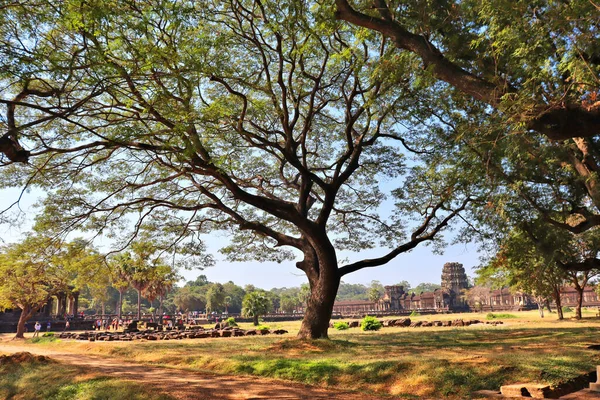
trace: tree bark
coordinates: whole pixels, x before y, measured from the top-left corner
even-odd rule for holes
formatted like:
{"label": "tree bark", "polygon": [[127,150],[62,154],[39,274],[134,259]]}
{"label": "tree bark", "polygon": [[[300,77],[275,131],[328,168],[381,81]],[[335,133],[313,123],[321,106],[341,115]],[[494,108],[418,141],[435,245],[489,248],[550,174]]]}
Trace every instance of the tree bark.
{"label": "tree bark", "polygon": [[328,338],[328,330],[336,295],[339,287],[340,277],[337,266],[337,260],[334,248],[325,240],[321,239],[319,247],[313,242],[311,246],[304,251],[304,260],[296,266],[306,272],[309,281],[310,292],[301,327],[298,333],[298,338],[305,339],[317,339]]}
{"label": "tree bark", "polygon": [[558,288],[554,288],[553,293],[553,297],[556,305],[558,317],[559,320],[563,320],[564,316],[562,308],[562,304],[560,296],[560,289]]}
{"label": "tree bark", "polygon": [[575,318],[579,320],[582,319],[582,304],[583,300],[584,288],[582,287],[576,287],[576,288],[578,295],[577,303],[576,308],[576,314]]}
{"label": "tree bark", "polygon": [[17,326],[17,330],[16,334],[14,338],[17,339],[24,339],[25,325],[26,323],[31,317],[33,313],[32,311],[32,307],[28,306],[26,306],[22,309],[21,313]]}
{"label": "tree bark", "polygon": [[137,320],[139,321],[141,317],[141,291],[136,289],[138,297],[137,308]]}
{"label": "tree bark", "polygon": [[258,315],[254,315],[253,318],[253,322],[254,326],[258,326],[259,324],[259,320]]}

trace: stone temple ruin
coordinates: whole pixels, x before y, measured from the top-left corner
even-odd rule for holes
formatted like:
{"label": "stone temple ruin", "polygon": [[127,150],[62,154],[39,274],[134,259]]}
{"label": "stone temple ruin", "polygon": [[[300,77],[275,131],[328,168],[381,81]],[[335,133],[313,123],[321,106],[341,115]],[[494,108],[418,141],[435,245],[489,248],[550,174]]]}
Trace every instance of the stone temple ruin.
{"label": "stone temple ruin", "polygon": [[419,294],[413,293],[410,294],[405,292],[403,286],[386,286],[384,295],[380,301],[377,308],[382,311],[423,310],[450,311],[465,311],[469,308],[466,302],[461,295],[464,289],[469,288],[467,276],[464,268],[462,264],[454,262],[450,262],[443,265],[441,280],[441,288],[431,292],[424,292]]}
{"label": "stone temple ruin", "polygon": [[[464,267],[461,263],[453,262],[444,263],[441,276],[441,288],[432,292],[408,293],[400,285],[385,286],[385,294],[377,301],[339,301],[334,304],[334,313],[345,315],[361,314],[373,312],[395,314],[408,314],[413,311],[435,313],[473,311],[492,311],[521,310],[535,308],[536,306],[529,295],[519,292],[513,292],[509,288],[493,289],[482,287],[478,287],[476,299],[472,298],[468,300],[464,294],[466,289],[471,289]],[[596,306],[600,304],[592,288],[586,288],[586,296],[583,304]],[[572,288],[564,287],[562,291],[567,304],[573,304]]]}

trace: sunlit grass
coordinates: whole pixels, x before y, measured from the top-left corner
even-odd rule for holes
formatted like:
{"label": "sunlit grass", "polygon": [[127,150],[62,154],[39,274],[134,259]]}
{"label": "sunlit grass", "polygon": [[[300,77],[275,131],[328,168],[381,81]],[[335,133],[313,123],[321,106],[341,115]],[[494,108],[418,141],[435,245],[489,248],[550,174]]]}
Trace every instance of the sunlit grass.
{"label": "sunlit grass", "polygon": [[[197,339],[176,341],[97,342],[93,343],[68,341],[34,344],[42,347],[122,358],[131,361],[191,370],[270,377],[336,388],[352,389],[400,396],[406,398],[431,397],[468,398],[473,391],[481,389],[498,389],[503,384],[527,381],[556,384],[593,370],[600,361],[599,353],[586,347],[595,341],[600,321],[594,317],[579,321],[569,320],[557,321],[555,313],[540,319],[537,311],[512,313],[516,318],[506,319],[503,325],[495,326],[480,324],[464,327],[406,328],[388,327],[376,332],[364,332],[354,328],[344,331],[330,330],[331,340],[303,341],[294,339],[301,322],[268,323],[272,329],[285,329],[291,332],[283,336],[265,336]],[[419,316],[413,320],[438,320],[477,319],[484,321],[487,313],[475,314]],[[252,326],[241,324],[246,330]]]}

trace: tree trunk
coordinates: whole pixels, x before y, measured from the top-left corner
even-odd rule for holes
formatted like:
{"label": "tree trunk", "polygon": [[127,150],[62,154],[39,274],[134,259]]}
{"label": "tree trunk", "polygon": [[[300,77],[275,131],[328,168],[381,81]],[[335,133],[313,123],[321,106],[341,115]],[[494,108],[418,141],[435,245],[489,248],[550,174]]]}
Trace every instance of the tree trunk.
{"label": "tree trunk", "polygon": [[576,319],[580,320],[581,318],[582,320],[582,308],[583,296],[584,292],[583,288],[584,287],[580,288],[576,288],[578,295],[578,296],[576,308]]}
{"label": "tree trunk", "polygon": [[122,314],[122,303],[123,291],[121,290],[119,290],[119,300],[117,314],[118,312],[118,318],[120,321]]}
{"label": "tree trunk", "polygon": [[552,310],[549,299],[546,299],[545,301],[545,305],[547,308],[549,313],[552,313]]}
{"label": "tree trunk", "polygon": [[105,302],[102,302],[101,305],[102,315],[104,319],[105,314],[106,316]]}
{"label": "tree trunk", "polygon": [[162,318],[162,314],[163,300],[163,295],[159,296],[159,301],[158,314],[160,318]]}
{"label": "tree trunk", "polygon": [[259,320],[258,315],[254,315],[253,318],[253,322],[254,326],[258,326],[259,324]]}
{"label": "tree trunk", "polygon": [[138,297],[137,308],[137,320],[139,321],[141,318],[141,291],[136,289]]}
{"label": "tree trunk", "polygon": [[563,320],[564,316],[562,308],[562,304],[560,296],[560,289],[556,287],[553,291],[553,298],[555,302],[557,310],[558,318],[559,320]]}
{"label": "tree trunk", "polygon": [[336,295],[338,290],[341,277],[338,272],[337,260],[334,248],[326,240],[322,238],[320,243],[311,242],[312,246],[304,250],[304,260],[296,265],[304,271],[309,279],[310,293],[305,310],[304,317],[298,334],[298,338],[305,339],[315,339],[328,338],[328,330]]}
{"label": "tree trunk", "polygon": [[26,306],[22,309],[21,313],[17,326],[17,330],[16,334],[14,338],[17,339],[24,339],[25,325],[26,323],[32,315],[33,314],[32,309],[30,306]]}

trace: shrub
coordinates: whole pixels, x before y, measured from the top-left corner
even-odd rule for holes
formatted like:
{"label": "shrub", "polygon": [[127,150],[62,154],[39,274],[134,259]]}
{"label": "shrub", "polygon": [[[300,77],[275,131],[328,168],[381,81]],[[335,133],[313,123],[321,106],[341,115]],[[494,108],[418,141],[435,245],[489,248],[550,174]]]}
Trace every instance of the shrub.
{"label": "shrub", "polygon": [[256,326],[255,330],[270,330],[270,327],[266,325],[261,325],[263,324]]}
{"label": "shrub", "polygon": [[512,314],[501,313],[497,314],[492,313],[488,313],[486,316],[486,320],[501,319],[499,318],[504,319],[516,318],[518,317]]}
{"label": "shrub", "polygon": [[571,307],[567,306],[563,306],[562,308],[562,312],[564,313],[573,312],[573,309]]}
{"label": "shrub", "polygon": [[346,322],[340,321],[333,323],[333,327],[337,330],[344,330],[349,329],[349,324]]}
{"label": "shrub", "polygon": [[413,310],[409,316],[410,317],[415,317],[420,316],[420,313],[414,310]]}
{"label": "shrub", "polygon": [[47,332],[43,334],[42,337],[54,337],[55,335],[55,333],[51,332]]}
{"label": "shrub", "polygon": [[234,317],[229,317],[224,321],[227,325],[231,327],[235,327],[239,325],[236,322]]}
{"label": "shrub", "polygon": [[379,330],[382,326],[381,322],[375,317],[366,315],[361,322],[361,329],[364,331],[375,331]]}

